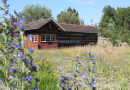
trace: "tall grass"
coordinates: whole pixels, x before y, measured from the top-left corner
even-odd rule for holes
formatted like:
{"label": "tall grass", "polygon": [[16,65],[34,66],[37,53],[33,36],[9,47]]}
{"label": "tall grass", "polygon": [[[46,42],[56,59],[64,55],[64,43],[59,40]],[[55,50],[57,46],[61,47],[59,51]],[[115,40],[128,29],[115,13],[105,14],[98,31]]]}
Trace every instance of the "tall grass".
{"label": "tall grass", "polygon": [[[45,87],[44,90],[52,90],[52,89],[47,89],[47,86],[45,85],[49,85],[49,87],[54,86],[52,87],[56,87],[56,82],[58,82],[58,68],[60,67],[64,67],[62,68],[70,70],[72,65],[73,65],[76,53],[79,56],[83,57],[84,61],[86,58],[86,52],[93,52],[95,53],[96,63],[96,67],[98,78],[97,77],[97,82],[95,85],[97,88],[97,90],[103,90],[101,89],[110,90],[129,90],[130,86],[130,81],[129,83],[130,77],[129,78],[130,72],[129,74],[130,70],[130,48],[128,47],[116,47],[110,46],[112,47],[90,46],[85,46],[83,47],[79,46],[80,47],[76,46],[77,47],[65,48],[53,50],[39,50],[35,51],[34,55],[36,63],[37,63],[42,66],[40,66],[41,68],[45,67],[48,72],[51,72],[51,74],[49,74],[41,73],[45,70],[39,72],[42,78],[46,76],[48,76],[45,78],[41,80],[48,82],[46,83],[39,84],[44,87]],[[54,81],[49,81],[52,75],[52,78],[54,74],[55,78],[56,79],[52,79]],[[86,68],[85,65],[84,68]],[[54,82],[53,84],[51,83]],[[46,81],[47,79],[48,81]],[[57,90],[59,89],[55,89]],[[56,90],[54,89],[53,90]]]}

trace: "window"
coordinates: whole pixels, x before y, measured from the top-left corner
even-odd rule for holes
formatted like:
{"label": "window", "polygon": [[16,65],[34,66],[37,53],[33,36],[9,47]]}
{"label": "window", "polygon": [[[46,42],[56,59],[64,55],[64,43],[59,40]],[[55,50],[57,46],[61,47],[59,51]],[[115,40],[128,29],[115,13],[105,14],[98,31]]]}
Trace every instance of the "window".
{"label": "window", "polygon": [[55,34],[41,34],[41,41],[46,42],[51,42],[55,41]]}
{"label": "window", "polygon": [[37,35],[33,35],[33,42],[37,42]]}

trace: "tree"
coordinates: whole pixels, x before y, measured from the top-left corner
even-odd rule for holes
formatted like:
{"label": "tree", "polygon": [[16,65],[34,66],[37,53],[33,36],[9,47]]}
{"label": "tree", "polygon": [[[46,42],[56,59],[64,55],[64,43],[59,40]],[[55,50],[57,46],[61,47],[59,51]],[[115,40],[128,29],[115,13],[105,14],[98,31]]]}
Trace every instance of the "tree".
{"label": "tree", "polygon": [[57,22],[63,23],[74,24],[79,24],[84,25],[84,20],[79,18],[79,16],[78,12],[74,9],[71,9],[70,7],[66,10],[68,11],[61,11],[61,13],[57,15]]}
{"label": "tree", "polygon": [[117,45],[117,43],[116,39],[118,38],[117,35],[117,31],[115,27],[115,23],[111,17],[109,20],[109,23],[107,29],[107,34],[108,40],[112,42],[113,45]]}
{"label": "tree", "polygon": [[97,30],[98,28],[98,26],[96,22],[94,25],[94,26]]}
{"label": "tree", "polygon": [[99,25],[99,30],[103,32],[105,32],[102,30],[107,29],[109,23],[109,19],[112,18],[114,21],[115,19],[114,18],[116,10],[109,5],[108,6],[106,5],[103,9],[102,13],[103,11],[103,18],[102,16],[101,21]]}
{"label": "tree", "polygon": [[52,16],[52,11],[45,6],[41,6],[38,4],[34,5],[26,5],[21,13],[23,14],[23,17],[27,19],[27,23],[29,23],[36,20],[42,19],[51,18]]}

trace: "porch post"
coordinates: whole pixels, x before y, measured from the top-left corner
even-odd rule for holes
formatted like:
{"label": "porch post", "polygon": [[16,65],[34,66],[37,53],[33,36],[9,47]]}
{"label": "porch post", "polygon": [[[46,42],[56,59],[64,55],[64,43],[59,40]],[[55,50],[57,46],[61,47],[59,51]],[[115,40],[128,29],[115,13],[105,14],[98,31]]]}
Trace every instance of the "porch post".
{"label": "porch post", "polygon": [[37,37],[37,48],[39,44],[40,46],[40,34],[38,32]]}

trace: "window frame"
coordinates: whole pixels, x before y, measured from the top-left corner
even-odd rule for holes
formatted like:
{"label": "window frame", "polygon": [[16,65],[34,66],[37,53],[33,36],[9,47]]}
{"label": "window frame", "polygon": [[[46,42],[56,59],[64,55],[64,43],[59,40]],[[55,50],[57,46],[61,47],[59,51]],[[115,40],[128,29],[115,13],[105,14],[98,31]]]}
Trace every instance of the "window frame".
{"label": "window frame", "polygon": [[[37,42],[38,38],[38,35],[36,34],[32,34],[32,42]],[[36,35],[37,40],[35,41],[33,41],[33,35]]]}
{"label": "window frame", "polygon": [[[40,42],[56,42],[56,34],[52,34],[44,33],[40,33]],[[45,35],[45,40],[46,40],[46,35],[50,35],[50,40],[51,40],[51,35],[55,35],[55,41],[46,41],[41,41],[41,35]]]}

